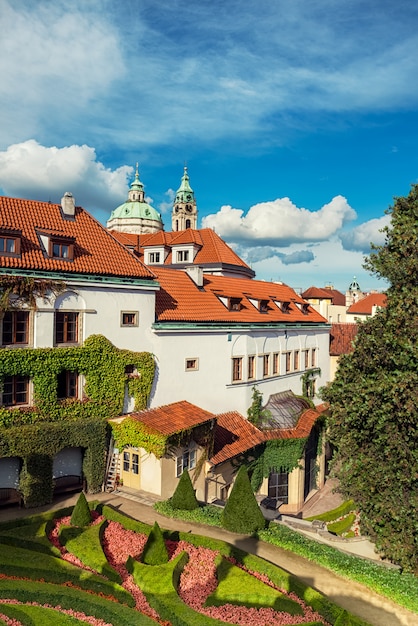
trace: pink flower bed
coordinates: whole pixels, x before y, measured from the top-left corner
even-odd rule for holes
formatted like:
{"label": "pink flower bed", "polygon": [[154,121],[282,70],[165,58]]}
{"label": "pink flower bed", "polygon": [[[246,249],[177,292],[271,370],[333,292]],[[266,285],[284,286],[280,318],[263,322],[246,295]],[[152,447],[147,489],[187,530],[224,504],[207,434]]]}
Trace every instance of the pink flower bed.
{"label": "pink flower bed", "polygon": [[[205,602],[209,595],[215,591],[217,584],[215,560],[219,552],[203,547],[197,547],[185,541],[166,541],[170,561],[185,550],[190,557],[180,577],[178,592],[181,599],[195,611],[208,616],[228,623],[246,626],[280,626],[302,624],[316,621],[329,626],[325,620],[295,594],[276,587],[265,575],[250,571],[232,559],[228,560],[300,605],[304,615],[294,615],[269,608],[250,608],[228,604],[218,607],[204,607]],[[161,624],[168,624],[161,620],[156,612],[149,604],[144,594],[135,583],[133,577],[126,568],[126,562],[129,556],[139,561],[147,540],[147,535],[127,530],[118,522],[109,521],[103,535],[103,549],[109,563],[121,576],[123,587],[134,597],[136,610],[152,618]],[[66,550],[59,542],[59,530],[62,525],[70,525],[70,516],[53,521],[54,525],[49,537],[52,544],[60,550],[62,558],[79,567],[92,571]],[[94,626],[107,626],[102,620],[90,621],[97,619],[63,611]],[[99,523],[104,519],[93,512],[93,523]],[[10,622],[11,626],[20,626],[19,622]],[[61,610],[61,607],[47,607]]]}

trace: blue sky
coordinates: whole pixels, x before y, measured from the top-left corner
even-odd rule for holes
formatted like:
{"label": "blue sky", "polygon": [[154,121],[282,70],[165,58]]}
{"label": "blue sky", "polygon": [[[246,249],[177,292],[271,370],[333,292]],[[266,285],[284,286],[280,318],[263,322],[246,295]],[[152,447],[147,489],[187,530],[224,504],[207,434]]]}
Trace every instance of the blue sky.
{"label": "blue sky", "polygon": [[160,211],[169,230],[171,202],[186,163],[199,208],[199,226],[212,227],[254,268],[259,279],[280,280],[296,288],[332,284],[343,292],[355,274],[363,290],[382,289],[386,286],[361,268],[370,243],[384,243],[380,229],[388,222],[384,212],[396,196],[407,195],[412,184],[418,181],[418,83],[416,79],[418,51],[418,4],[413,0],[256,0],[0,0],[0,85],[0,192],[5,195],[58,202],[65,191],[69,191],[104,224],[112,209],[125,200],[136,162],[150,202]]}

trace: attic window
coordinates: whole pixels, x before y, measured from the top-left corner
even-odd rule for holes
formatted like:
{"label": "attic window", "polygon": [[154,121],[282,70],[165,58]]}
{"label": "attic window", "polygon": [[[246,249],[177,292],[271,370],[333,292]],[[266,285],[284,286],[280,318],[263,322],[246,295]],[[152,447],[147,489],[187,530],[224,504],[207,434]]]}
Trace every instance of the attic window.
{"label": "attic window", "polygon": [[229,298],[229,305],[228,307],[230,311],[240,311],[241,309],[241,298]]}
{"label": "attic window", "polygon": [[52,258],[67,260],[73,260],[74,256],[74,240],[51,237],[49,243],[49,256]]}
{"label": "attic window", "polygon": [[263,313],[266,313],[268,310],[268,300],[260,300],[259,303],[259,311]]}
{"label": "attic window", "polygon": [[300,309],[303,314],[307,314],[309,311],[309,303],[296,303],[297,307]]}
{"label": "attic window", "polygon": [[0,232],[0,256],[19,256],[21,248],[21,233],[16,231],[14,232],[6,232],[2,231],[4,232]]}
{"label": "attic window", "polygon": [[180,250],[178,251],[177,252],[177,262],[182,263],[180,262],[185,262],[189,261],[189,251],[187,250]]}
{"label": "attic window", "polygon": [[290,301],[283,301],[281,302],[276,302],[277,305],[283,313],[288,313],[290,309]]}

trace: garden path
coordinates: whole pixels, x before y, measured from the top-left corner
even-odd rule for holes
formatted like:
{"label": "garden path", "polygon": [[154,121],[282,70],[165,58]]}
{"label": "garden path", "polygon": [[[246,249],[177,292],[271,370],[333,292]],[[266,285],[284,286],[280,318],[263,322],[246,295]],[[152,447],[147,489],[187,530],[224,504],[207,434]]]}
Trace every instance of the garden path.
{"label": "garden path", "polygon": [[[115,492],[95,494],[91,499],[99,500],[134,518],[153,525],[156,520],[162,528],[199,534],[229,542],[248,552],[256,554],[288,571],[322,593],[342,607],[361,618],[373,626],[418,626],[418,616],[357,583],[345,580],[332,572],[293,553],[244,535],[235,534],[223,529],[171,519],[158,514],[151,506],[153,498],[147,494],[134,498],[130,495]],[[56,499],[52,505],[29,509],[20,509],[13,507],[0,509],[0,521],[14,519],[24,516],[75,504],[79,494],[75,494],[71,497]]]}

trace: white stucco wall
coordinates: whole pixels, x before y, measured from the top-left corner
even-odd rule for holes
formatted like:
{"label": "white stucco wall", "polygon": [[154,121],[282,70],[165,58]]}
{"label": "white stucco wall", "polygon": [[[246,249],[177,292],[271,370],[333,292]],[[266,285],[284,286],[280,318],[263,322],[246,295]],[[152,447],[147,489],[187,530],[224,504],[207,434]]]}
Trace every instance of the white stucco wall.
{"label": "white stucco wall", "polygon": [[[302,390],[301,376],[305,370],[304,365],[303,350],[315,348],[316,354],[316,367],[321,368],[321,375],[317,377],[317,390],[329,380],[329,327],[298,328],[276,331],[193,331],[155,331],[156,338],[154,348],[157,364],[156,381],[151,399],[151,406],[154,407],[185,399],[207,410],[218,413],[235,409],[245,415],[251,402],[252,388],[256,384],[266,402],[271,394],[291,389],[295,394],[301,394]],[[274,352],[280,352],[280,374],[263,378],[262,366],[263,354],[270,354],[270,367]],[[299,370],[285,375],[285,352],[299,350]],[[232,357],[243,357],[243,381],[232,383]],[[247,380],[247,355],[256,355],[256,379]],[[186,372],[185,365],[186,359],[198,359],[198,369]]]}
{"label": "white stucco wall", "polygon": [[[54,310],[79,312],[80,336],[80,344],[91,334],[101,334],[106,336],[116,347],[139,351],[152,351],[152,339],[151,326],[154,321],[155,311],[155,294],[156,286],[123,286],[115,284],[100,285],[96,284],[86,284],[68,281],[66,292],[47,302],[39,300],[34,318],[33,347],[52,347],[54,343]],[[138,326],[121,326],[121,312],[137,312]]]}

